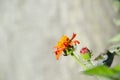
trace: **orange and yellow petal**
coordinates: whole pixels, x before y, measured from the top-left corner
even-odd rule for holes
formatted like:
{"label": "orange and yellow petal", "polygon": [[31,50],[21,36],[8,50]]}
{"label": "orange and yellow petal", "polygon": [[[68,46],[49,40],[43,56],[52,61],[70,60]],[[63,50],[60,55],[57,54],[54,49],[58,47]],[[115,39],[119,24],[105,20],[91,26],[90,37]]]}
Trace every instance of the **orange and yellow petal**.
{"label": "orange and yellow petal", "polygon": [[56,45],[55,48],[61,48],[65,47],[68,43],[69,42],[69,38],[65,35],[63,35]]}
{"label": "orange and yellow petal", "polygon": [[78,44],[79,44],[81,43],[77,40],[75,40],[73,41],[75,45]]}
{"label": "orange and yellow petal", "polygon": [[76,34],[74,32],[70,40],[71,42],[76,36]]}
{"label": "orange and yellow petal", "polygon": [[56,60],[58,60],[60,56],[61,56],[64,49],[58,49],[56,51],[55,50]]}

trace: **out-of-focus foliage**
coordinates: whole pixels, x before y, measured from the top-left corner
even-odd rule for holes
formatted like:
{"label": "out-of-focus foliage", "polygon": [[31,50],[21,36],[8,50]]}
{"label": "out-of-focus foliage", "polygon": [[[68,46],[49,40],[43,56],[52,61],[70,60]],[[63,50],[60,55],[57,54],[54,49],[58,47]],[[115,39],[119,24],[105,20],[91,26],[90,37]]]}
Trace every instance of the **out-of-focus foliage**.
{"label": "out-of-focus foliage", "polygon": [[113,0],[113,4],[116,11],[118,15],[118,19],[113,22],[116,24],[116,26],[120,26],[120,16],[119,18],[120,14],[120,0]]}
{"label": "out-of-focus foliage", "polygon": [[[120,27],[120,0],[112,0],[113,2],[114,7],[116,11],[116,14],[118,14],[117,17],[118,15],[117,20],[116,18],[114,22],[116,26]],[[109,41],[111,42],[120,42],[120,33],[114,37]]]}
{"label": "out-of-focus foliage", "polygon": [[116,26],[120,26],[120,19],[119,19],[115,21],[114,22]]}
{"label": "out-of-focus foliage", "polygon": [[113,4],[115,5],[115,10],[118,12],[120,12],[120,0],[113,0]]}
{"label": "out-of-focus foliage", "polygon": [[120,40],[120,34],[117,35],[110,40],[110,42],[119,42]]}

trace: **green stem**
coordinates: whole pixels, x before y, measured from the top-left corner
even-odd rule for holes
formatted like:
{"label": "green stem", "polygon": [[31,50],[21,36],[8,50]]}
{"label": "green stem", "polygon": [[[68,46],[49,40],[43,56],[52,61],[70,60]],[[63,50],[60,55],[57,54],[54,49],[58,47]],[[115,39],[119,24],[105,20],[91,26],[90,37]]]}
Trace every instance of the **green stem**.
{"label": "green stem", "polygon": [[86,65],[83,64],[77,57],[74,53],[71,55],[74,59],[82,68],[87,69]]}
{"label": "green stem", "polygon": [[[90,60],[88,61],[91,66],[94,67],[94,66],[91,62]],[[96,76],[98,80],[100,80],[102,79],[98,76]]]}
{"label": "green stem", "polygon": [[90,60],[88,62],[93,68],[94,66]]}

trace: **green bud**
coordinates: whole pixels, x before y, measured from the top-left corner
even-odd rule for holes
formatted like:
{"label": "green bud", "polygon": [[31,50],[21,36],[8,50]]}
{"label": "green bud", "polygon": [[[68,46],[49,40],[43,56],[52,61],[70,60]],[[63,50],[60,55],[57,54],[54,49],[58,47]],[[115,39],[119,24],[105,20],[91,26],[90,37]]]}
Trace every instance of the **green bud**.
{"label": "green bud", "polygon": [[86,47],[82,48],[80,51],[80,55],[83,60],[88,61],[91,59],[91,54],[90,50]]}

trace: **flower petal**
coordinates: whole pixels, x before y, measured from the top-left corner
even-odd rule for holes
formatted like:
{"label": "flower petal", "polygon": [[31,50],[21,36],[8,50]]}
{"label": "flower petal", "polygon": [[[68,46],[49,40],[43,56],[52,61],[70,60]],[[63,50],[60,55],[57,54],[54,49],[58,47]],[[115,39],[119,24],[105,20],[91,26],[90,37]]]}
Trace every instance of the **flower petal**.
{"label": "flower petal", "polygon": [[76,34],[74,32],[70,40],[71,42],[76,36]]}

